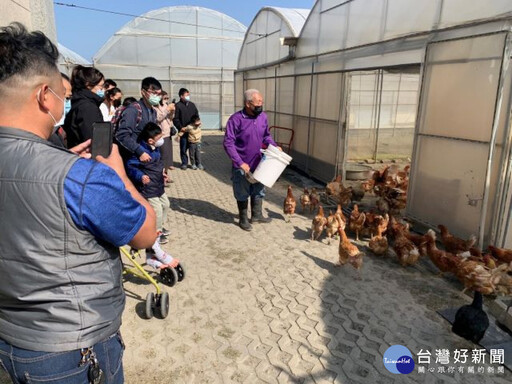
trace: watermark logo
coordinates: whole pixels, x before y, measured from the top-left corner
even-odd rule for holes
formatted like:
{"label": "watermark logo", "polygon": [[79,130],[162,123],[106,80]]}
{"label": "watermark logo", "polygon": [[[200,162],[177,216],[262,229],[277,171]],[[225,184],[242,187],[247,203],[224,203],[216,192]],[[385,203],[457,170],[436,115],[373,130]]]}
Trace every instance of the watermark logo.
{"label": "watermark logo", "polygon": [[415,365],[412,354],[407,347],[400,345],[393,345],[387,349],[384,355],[383,361],[385,366],[388,371],[394,374],[407,374],[411,373],[414,369]]}

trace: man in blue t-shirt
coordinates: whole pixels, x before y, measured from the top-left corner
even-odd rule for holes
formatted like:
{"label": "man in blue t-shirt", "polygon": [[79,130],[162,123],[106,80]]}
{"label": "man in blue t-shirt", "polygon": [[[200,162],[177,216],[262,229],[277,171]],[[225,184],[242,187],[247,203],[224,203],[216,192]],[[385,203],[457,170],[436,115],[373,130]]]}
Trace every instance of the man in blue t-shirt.
{"label": "man in blue t-shirt", "polygon": [[[124,347],[119,331],[125,299],[122,283],[122,266],[118,247],[127,243],[137,249],[151,247],[157,236],[154,211],[128,179],[116,145],[109,158],[86,159],[53,145],[47,141],[63,113],[65,92],[57,65],[58,50],[42,32],[29,32],[18,22],[9,26],[0,28],[0,141],[0,234],[0,360],[14,382],[21,382],[30,377],[43,381],[80,382],[101,381],[107,383],[123,383],[122,354]],[[75,151],[84,154],[88,148],[86,143]]]}

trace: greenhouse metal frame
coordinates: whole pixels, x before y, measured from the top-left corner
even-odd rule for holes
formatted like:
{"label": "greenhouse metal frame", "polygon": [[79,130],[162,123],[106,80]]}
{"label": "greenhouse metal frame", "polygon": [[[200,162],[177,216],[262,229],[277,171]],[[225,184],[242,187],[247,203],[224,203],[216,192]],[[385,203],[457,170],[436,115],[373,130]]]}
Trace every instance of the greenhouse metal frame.
{"label": "greenhouse metal frame", "polygon": [[216,11],[202,7],[176,6],[158,9],[144,14],[132,20],[115,33],[94,56],[93,63],[108,78],[115,79],[125,96],[139,97],[141,80],[145,77],[150,76],[157,78],[172,98],[178,99],[178,90],[183,87],[190,91],[192,100],[199,108],[204,129],[218,129],[224,126],[228,118],[234,111],[233,76],[246,27],[231,17]]}
{"label": "greenhouse metal frame", "polygon": [[256,88],[263,92],[270,124],[293,128],[295,136],[291,151],[296,166],[312,176],[328,182],[338,173],[344,174],[349,161],[406,158],[412,158],[411,177],[406,215],[431,227],[446,223],[458,237],[477,233],[481,245],[489,243],[512,248],[511,177],[511,124],[512,76],[509,64],[512,26],[512,5],[509,1],[443,0],[409,2],[405,0],[317,0],[297,39],[284,39],[290,43],[288,56],[277,62],[249,66],[241,59],[235,75],[235,98],[238,109],[242,106],[241,89]]}

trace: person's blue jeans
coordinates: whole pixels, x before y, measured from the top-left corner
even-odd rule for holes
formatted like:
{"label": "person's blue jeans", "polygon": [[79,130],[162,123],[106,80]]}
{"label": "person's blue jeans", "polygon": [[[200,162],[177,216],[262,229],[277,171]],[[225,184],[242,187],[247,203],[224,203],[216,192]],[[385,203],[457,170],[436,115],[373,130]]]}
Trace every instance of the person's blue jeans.
{"label": "person's blue jeans", "polygon": [[[0,339],[0,364],[9,374],[14,383],[75,384],[89,384],[88,374],[90,363],[80,366],[81,356],[80,350],[76,350],[64,352],[42,352],[32,351],[15,347]],[[92,346],[105,378],[105,384],[124,384],[124,377],[122,361],[124,346],[120,333],[118,332],[107,339]]]}
{"label": "person's blue jeans", "polygon": [[188,135],[186,132],[180,139],[180,150],[181,166],[187,166],[188,164],[188,158],[187,154],[188,146]]}
{"label": "person's blue jeans", "polygon": [[265,194],[265,190],[264,185],[260,183],[256,183],[252,184],[247,180],[245,176],[245,172],[240,168],[232,168],[232,177],[234,196],[237,201],[247,201],[249,197],[258,199],[259,198],[264,198]]}

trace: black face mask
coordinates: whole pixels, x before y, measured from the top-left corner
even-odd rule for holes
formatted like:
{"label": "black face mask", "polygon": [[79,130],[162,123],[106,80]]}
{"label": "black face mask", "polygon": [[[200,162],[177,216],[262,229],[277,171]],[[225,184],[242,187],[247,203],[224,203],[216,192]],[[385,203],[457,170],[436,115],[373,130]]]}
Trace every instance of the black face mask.
{"label": "black face mask", "polygon": [[255,116],[257,116],[263,112],[263,107],[261,106],[255,106],[253,110],[251,111],[253,112]]}
{"label": "black face mask", "polygon": [[121,105],[121,100],[119,99],[115,99],[117,100],[113,100],[113,105],[116,109],[117,108]]}

